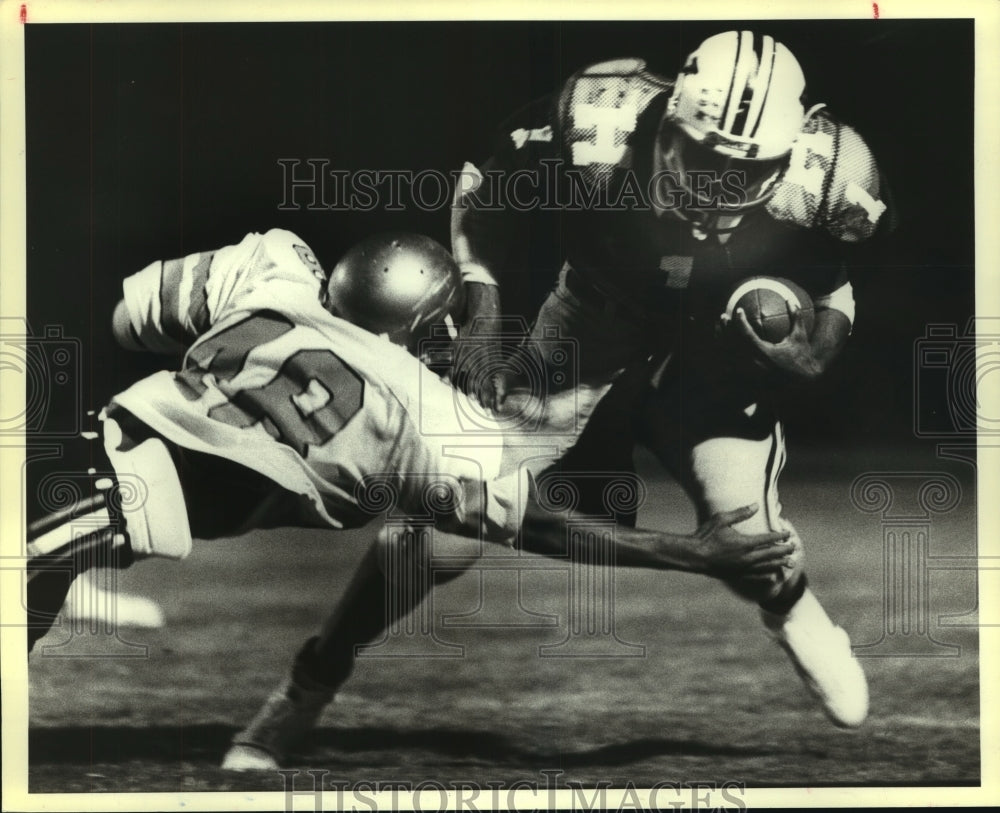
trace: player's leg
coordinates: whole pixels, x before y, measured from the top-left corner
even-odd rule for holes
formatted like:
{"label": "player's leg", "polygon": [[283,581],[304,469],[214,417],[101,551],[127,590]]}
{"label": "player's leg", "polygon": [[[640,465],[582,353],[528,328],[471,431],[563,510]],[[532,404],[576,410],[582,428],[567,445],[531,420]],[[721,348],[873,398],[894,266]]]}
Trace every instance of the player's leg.
{"label": "player's leg", "polygon": [[[96,493],[84,500],[78,501],[79,511],[73,513],[64,526],[53,528],[36,536],[29,531],[27,545],[29,560],[27,568],[27,594],[28,652],[32,651],[37,641],[49,631],[65,602],[75,579],[92,567],[99,566],[119,568],[132,563],[120,514],[108,508],[109,502],[96,484],[90,486]],[[113,482],[108,490],[117,488]]]}
{"label": "player's leg", "polygon": [[352,672],[359,647],[379,640],[393,624],[412,612],[427,596],[435,585],[450,581],[476,560],[478,542],[440,535],[434,541],[435,553],[448,556],[448,570],[434,570],[430,558],[430,544],[423,534],[408,532],[397,536],[383,529],[366,553],[351,579],[346,591],[324,623],[319,635],[309,639],[297,653],[290,673],[269,696],[250,724],[236,735],[221,767],[233,771],[274,770],[283,761],[291,747],[314,727],[323,710]]}
{"label": "player's leg", "polygon": [[[136,554],[151,553],[151,524],[169,518],[169,528],[158,536],[157,547],[167,555],[183,555],[191,543],[181,499],[178,510],[176,499],[180,492],[170,456],[161,440],[146,435],[124,440],[120,425],[113,418],[99,423],[63,445],[58,456],[28,460],[27,582],[28,650],[50,629],[76,577],[95,566],[120,568],[130,565]],[[101,435],[110,435],[116,448],[111,461]]]}
{"label": "player's leg", "polygon": [[[644,402],[642,428],[644,441],[677,477],[695,504],[700,522],[712,514],[756,502],[761,510],[736,528],[749,533],[795,528],[783,517],[777,482],[786,458],[783,430],[764,403],[748,403],[737,409],[740,403],[691,386],[685,399],[668,387],[650,395]],[[821,701],[828,716],[836,724],[847,727],[859,726],[868,713],[867,681],[851,650],[847,634],[830,620],[808,585],[801,557],[790,566],[768,576],[748,576],[729,585],[736,593],[759,604],[761,617],[769,633],[787,653],[810,691]]]}
{"label": "player's leg", "polygon": [[[569,266],[563,268],[557,286],[540,308],[530,334],[513,366],[521,370],[523,376],[511,382],[511,390],[501,415],[506,425],[515,429],[506,436],[504,471],[509,471],[524,462],[536,474],[563,457],[575,444],[599,405],[626,370],[641,364],[649,353],[652,327],[639,313],[626,312],[624,305],[617,304],[591,290]],[[539,453],[545,446],[551,450],[547,455]],[[523,425],[517,421],[520,416],[526,416]]]}
{"label": "player's leg", "polygon": [[189,553],[193,534],[204,539],[236,535],[250,528],[298,524],[293,517],[304,501],[255,472],[215,456],[192,453],[170,445],[125,410],[110,407],[99,424],[65,447],[61,457],[29,464],[29,517],[34,517],[27,528],[29,648],[50,628],[76,577],[95,566],[125,567],[136,559],[151,556],[182,559]]}
{"label": "player's leg", "polygon": [[379,566],[381,544],[376,540],[365,554],[345,593],[324,624],[321,634],[307,640],[296,655],[290,673],[270,694],[249,724],[234,736],[232,743],[222,762],[222,769],[237,771],[277,769],[291,747],[314,727],[323,710],[332,700],[337,689],[349,676],[354,667],[356,645],[375,637],[384,622],[387,599],[387,583]]}
{"label": "player's leg", "polygon": [[[762,621],[770,635],[783,648],[812,694],[818,698],[829,718],[840,727],[856,727],[866,719],[868,707],[867,683],[859,663],[853,656],[848,635],[831,621],[807,583],[803,563],[800,559],[795,565],[764,579],[747,577],[730,585],[739,594],[758,601]],[[784,438],[778,423],[767,441],[748,441],[729,438],[715,438],[698,444],[692,451],[691,466],[700,490],[696,501],[699,513],[723,510],[720,506],[735,506],[747,503],[755,490],[762,508],[759,523],[772,529],[793,528],[783,516],[777,488],[777,479],[784,461]],[[764,488],[732,470],[722,471],[727,462],[751,472],[763,472]],[[752,517],[743,530],[750,532],[764,528],[754,528]]]}
{"label": "player's leg", "polygon": [[[573,446],[560,458],[535,475],[539,483],[547,483],[550,489],[557,481],[573,495],[574,510],[582,514],[613,518],[618,525],[631,528],[636,525],[638,503],[621,504],[608,489],[612,483],[630,482],[635,473],[633,454],[635,442],[635,415],[638,398],[648,379],[648,365],[637,364],[625,371],[614,383],[589,416],[585,426]],[[548,547],[537,548],[532,534],[526,533],[522,536],[522,549],[547,554]]]}

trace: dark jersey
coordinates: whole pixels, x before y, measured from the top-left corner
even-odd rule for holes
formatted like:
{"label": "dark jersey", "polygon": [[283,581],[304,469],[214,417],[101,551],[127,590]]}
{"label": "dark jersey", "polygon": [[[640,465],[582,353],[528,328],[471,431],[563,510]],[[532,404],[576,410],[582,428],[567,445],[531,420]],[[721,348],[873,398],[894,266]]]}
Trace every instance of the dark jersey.
{"label": "dark jersey", "polygon": [[575,74],[557,96],[530,105],[504,127],[491,159],[483,165],[483,185],[460,201],[466,208],[456,217],[456,253],[461,263],[502,272],[508,259],[506,247],[518,241],[519,210],[530,216],[536,209],[557,211],[560,252],[567,263],[593,288],[605,296],[660,314],[684,314],[686,323],[713,325],[730,292],[739,279],[760,274],[794,278],[823,306],[826,297],[848,282],[849,246],[872,235],[886,207],[879,198],[879,174],[871,153],[855,131],[822,110],[810,117],[792,151],[790,163],[766,205],[744,212],[734,230],[698,239],[690,223],[664,210],[664,196],[656,190],[653,160],[660,126],[673,84],[646,71],[643,61],[629,59],[594,65]]}

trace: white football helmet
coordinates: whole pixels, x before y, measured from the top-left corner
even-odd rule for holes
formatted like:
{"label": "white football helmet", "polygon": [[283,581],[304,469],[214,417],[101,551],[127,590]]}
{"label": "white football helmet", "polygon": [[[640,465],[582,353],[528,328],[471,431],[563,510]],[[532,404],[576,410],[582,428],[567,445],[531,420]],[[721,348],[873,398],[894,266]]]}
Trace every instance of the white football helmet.
{"label": "white football helmet", "polygon": [[[769,36],[747,31],[731,31],[709,37],[689,56],[678,77],[661,125],[657,144],[658,162],[687,193],[689,205],[676,213],[686,219],[711,220],[713,215],[738,213],[766,202],[773,193],[787,164],[791,149],[806,120],[821,104],[806,112],[803,105],[805,81],[800,65],[789,49]],[[691,171],[711,172],[717,180],[728,172],[727,195],[718,195],[718,185],[693,182]],[[706,214],[692,219],[691,208]]]}

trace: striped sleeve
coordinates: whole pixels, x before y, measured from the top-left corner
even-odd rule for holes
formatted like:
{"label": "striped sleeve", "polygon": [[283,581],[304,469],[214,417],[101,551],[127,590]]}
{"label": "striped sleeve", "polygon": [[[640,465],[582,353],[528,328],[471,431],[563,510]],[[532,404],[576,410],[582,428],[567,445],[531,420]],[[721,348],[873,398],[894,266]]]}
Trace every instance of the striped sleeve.
{"label": "striped sleeve", "polygon": [[123,281],[124,298],[135,341],[147,350],[171,354],[183,354],[190,345],[230,311],[244,307],[248,296],[255,297],[258,305],[266,290],[276,296],[287,295],[293,287],[303,285],[309,290],[301,296],[317,298],[325,282],[325,273],[308,246],[296,234],[280,229],[273,229],[264,234],[249,232],[239,243],[211,251],[191,254],[178,259],[155,262]]}
{"label": "striped sleeve", "polygon": [[210,327],[211,320],[207,297],[207,284],[215,252],[203,252],[189,255],[180,259],[154,262],[139,272],[125,279],[123,283],[123,294],[136,339],[145,349],[169,354],[183,353],[190,344]]}

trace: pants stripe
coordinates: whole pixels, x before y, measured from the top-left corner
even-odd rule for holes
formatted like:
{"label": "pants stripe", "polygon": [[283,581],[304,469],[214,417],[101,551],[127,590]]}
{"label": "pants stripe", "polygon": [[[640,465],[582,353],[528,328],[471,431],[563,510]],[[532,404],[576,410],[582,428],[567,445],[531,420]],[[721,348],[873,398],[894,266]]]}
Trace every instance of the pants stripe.
{"label": "pants stripe", "polygon": [[765,477],[763,498],[764,510],[768,528],[772,530],[778,530],[778,507],[775,497],[777,480],[785,464],[785,451],[781,423],[775,423],[771,433],[771,445],[765,470]]}
{"label": "pants stripe", "polygon": [[51,513],[27,525],[27,540],[32,541],[42,534],[64,524],[69,521],[84,514],[92,512],[104,507],[106,503],[105,493],[100,493],[94,496],[83,499],[66,508]]}
{"label": "pants stripe", "polygon": [[74,517],[69,521],[39,536],[28,544],[28,551],[30,556],[48,555],[72,543],[75,537],[80,536],[82,530],[91,530],[97,528],[106,528],[110,526],[112,521],[107,509],[102,508],[90,514]]}

